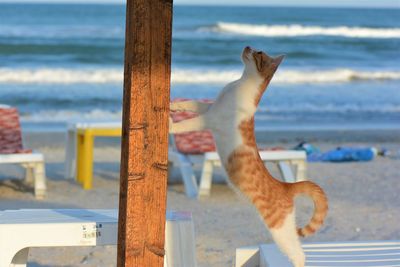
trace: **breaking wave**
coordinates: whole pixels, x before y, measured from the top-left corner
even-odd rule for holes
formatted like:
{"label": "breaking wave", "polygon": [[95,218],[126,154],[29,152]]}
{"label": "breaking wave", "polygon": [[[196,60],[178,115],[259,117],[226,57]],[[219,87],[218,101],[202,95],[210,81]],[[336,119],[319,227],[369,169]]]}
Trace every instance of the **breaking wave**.
{"label": "breaking wave", "polygon": [[[95,84],[116,83],[122,83],[123,77],[123,70],[117,68],[88,70],[86,69],[66,69],[62,68],[56,69],[45,68],[39,69],[22,69],[0,68],[0,83],[27,84],[31,83],[58,84],[91,83]],[[322,83],[342,83],[365,80],[400,80],[400,71],[367,71],[342,68],[337,69],[323,70],[292,70],[288,69],[280,70],[274,75],[274,83],[289,84]],[[179,84],[223,84],[239,78],[242,72],[238,70],[194,70],[174,69],[172,72],[172,83]]]}
{"label": "breaking wave", "polygon": [[[291,84],[318,83],[342,83],[360,80],[396,80],[400,79],[400,71],[360,71],[349,69],[334,69],[330,70],[324,70],[320,71],[310,70],[279,70],[274,77],[274,83]],[[201,72],[188,70],[181,70],[173,72],[172,81],[178,83],[226,83],[240,77],[241,73],[240,71],[205,71]]]}
{"label": "breaking wave", "polygon": [[252,24],[229,23],[225,22],[218,22],[217,24],[210,27],[199,29],[202,30],[216,32],[255,36],[276,37],[284,37],[307,36],[319,35],[326,36],[338,36],[350,38],[400,38],[400,28],[379,28],[357,27],[340,26],[332,27],[310,26],[306,26],[297,24],[285,25]]}
{"label": "breaking wave", "polygon": [[113,112],[108,110],[98,109],[94,109],[87,112],[76,110],[45,110],[37,112],[27,113],[21,113],[21,122],[42,122],[44,121],[49,122],[58,122],[67,120],[72,121],[117,121],[122,119],[122,112],[121,110]]}
{"label": "breaking wave", "polygon": [[115,27],[109,26],[105,27],[104,25],[99,26],[95,25],[59,25],[58,24],[54,25],[0,25],[0,37],[9,38],[45,38],[54,39],[77,38],[124,38],[124,27],[113,26]]}
{"label": "breaking wave", "polygon": [[123,73],[122,69],[95,69],[91,70],[85,69],[76,69],[54,68],[25,69],[0,68],[0,83],[44,83],[53,84],[51,83],[60,84],[87,83],[113,83],[122,82]]}
{"label": "breaking wave", "polygon": [[[300,103],[294,106],[290,105],[275,105],[261,106],[256,116],[257,121],[263,121],[276,119],[278,113],[281,119],[285,119],[292,114],[301,114],[313,112],[320,114],[322,113],[326,115],[333,114],[363,113],[396,114],[400,113],[400,106],[393,104],[377,105],[364,105],[362,106],[353,104],[335,105],[327,105],[305,104]],[[67,109],[63,109],[59,110],[45,110],[34,112],[34,111],[21,114],[21,122],[52,122],[75,121],[94,121],[98,122],[107,121],[120,121],[122,117],[122,111],[120,110],[114,111],[102,109],[93,109],[88,111],[84,111]]]}

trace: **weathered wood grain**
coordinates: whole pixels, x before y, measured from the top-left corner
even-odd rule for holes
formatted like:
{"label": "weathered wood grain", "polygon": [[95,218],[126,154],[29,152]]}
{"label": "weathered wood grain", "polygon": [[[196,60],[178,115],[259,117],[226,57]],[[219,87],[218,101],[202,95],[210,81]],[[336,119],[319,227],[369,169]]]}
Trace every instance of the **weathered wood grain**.
{"label": "weathered wood grain", "polygon": [[172,0],[128,0],[126,11],[126,27],[123,112],[122,146],[121,155],[119,219],[118,242],[118,266],[163,266],[166,202],[167,173],[168,159],[168,125],[170,90],[171,39],[172,13]]}

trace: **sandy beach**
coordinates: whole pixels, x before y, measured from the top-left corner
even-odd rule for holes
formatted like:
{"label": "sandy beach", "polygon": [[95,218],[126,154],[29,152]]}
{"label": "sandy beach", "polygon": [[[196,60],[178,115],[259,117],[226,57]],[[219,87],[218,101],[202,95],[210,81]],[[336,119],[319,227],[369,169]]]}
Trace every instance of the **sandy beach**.
{"label": "sandy beach", "polygon": [[[321,185],[328,195],[330,208],[328,217],[324,226],[317,234],[303,241],[308,242],[314,241],[385,240],[400,239],[400,210],[398,206],[400,202],[400,176],[398,171],[399,159],[379,157],[370,162],[364,163],[309,163],[307,172],[309,179]],[[25,134],[26,145],[45,154],[48,183],[48,197],[41,201],[35,200],[32,194],[32,189],[19,180],[6,178],[23,176],[19,168],[12,166],[2,166],[0,173],[0,210],[26,208],[118,208],[119,168],[120,149],[117,140],[99,140],[96,144],[95,153],[94,190],[84,191],[75,181],[63,179],[64,145],[62,133],[42,133],[37,132]],[[194,217],[198,266],[233,266],[234,260],[235,248],[263,243],[271,242],[270,235],[252,207],[238,196],[224,183],[213,184],[211,197],[198,200],[187,199],[184,194],[178,171],[174,170],[170,179],[173,183],[168,186],[168,209],[192,211]],[[116,246],[89,248],[41,248],[31,249],[29,256],[29,266],[116,266]],[[367,146],[384,147],[393,151],[400,151],[400,144],[394,135],[385,143],[378,137],[374,140],[370,138],[361,142],[355,136],[350,134],[346,138],[339,136],[329,142],[316,139],[312,143],[324,151],[340,146]],[[306,199],[299,199],[297,208],[298,222],[303,225],[311,213],[311,203]],[[297,143],[296,139],[272,134],[271,142],[266,145],[292,147]],[[224,181],[221,170],[217,170],[215,180]],[[270,169],[279,177],[276,167],[270,164]]]}

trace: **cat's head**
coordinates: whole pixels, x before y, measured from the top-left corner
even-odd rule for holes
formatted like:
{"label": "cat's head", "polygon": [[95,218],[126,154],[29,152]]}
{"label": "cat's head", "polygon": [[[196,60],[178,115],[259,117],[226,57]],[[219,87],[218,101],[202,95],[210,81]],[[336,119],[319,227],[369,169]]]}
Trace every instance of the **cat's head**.
{"label": "cat's head", "polygon": [[242,60],[245,65],[245,71],[250,74],[254,74],[258,73],[262,78],[267,79],[271,79],[273,75],[282,61],[285,55],[281,55],[276,57],[269,57],[265,52],[255,50],[248,46],[244,48],[242,55]]}

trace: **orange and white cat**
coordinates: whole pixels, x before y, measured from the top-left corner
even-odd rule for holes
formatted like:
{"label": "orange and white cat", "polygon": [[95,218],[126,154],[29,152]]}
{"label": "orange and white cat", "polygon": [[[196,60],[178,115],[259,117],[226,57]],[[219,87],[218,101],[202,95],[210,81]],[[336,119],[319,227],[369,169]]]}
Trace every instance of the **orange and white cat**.
{"label": "orange and white cat", "polygon": [[[306,236],[311,234],[321,227],[326,216],[328,208],[327,199],[322,189],[317,185],[308,181],[293,183],[284,183],[274,178],[265,167],[259,155],[254,134],[254,115],[260,100],[278,66],[282,62],[283,56],[273,58],[262,52],[246,47],[242,54],[242,60],[245,66],[241,78],[226,85],[213,104],[191,101],[171,103],[170,110],[188,110],[200,113],[198,117],[174,123],[170,120],[170,133],[176,133],[208,129],[212,131],[221,160],[232,184],[243,192],[246,197],[252,202],[268,227],[274,240],[282,251],[289,257],[295,267],[304,267],[305,257],[298,236]],[[314,213],[308,225],[301,229],[296,229],[294,198],[300,194],[305,194],[312,198],[314,205]]]}

